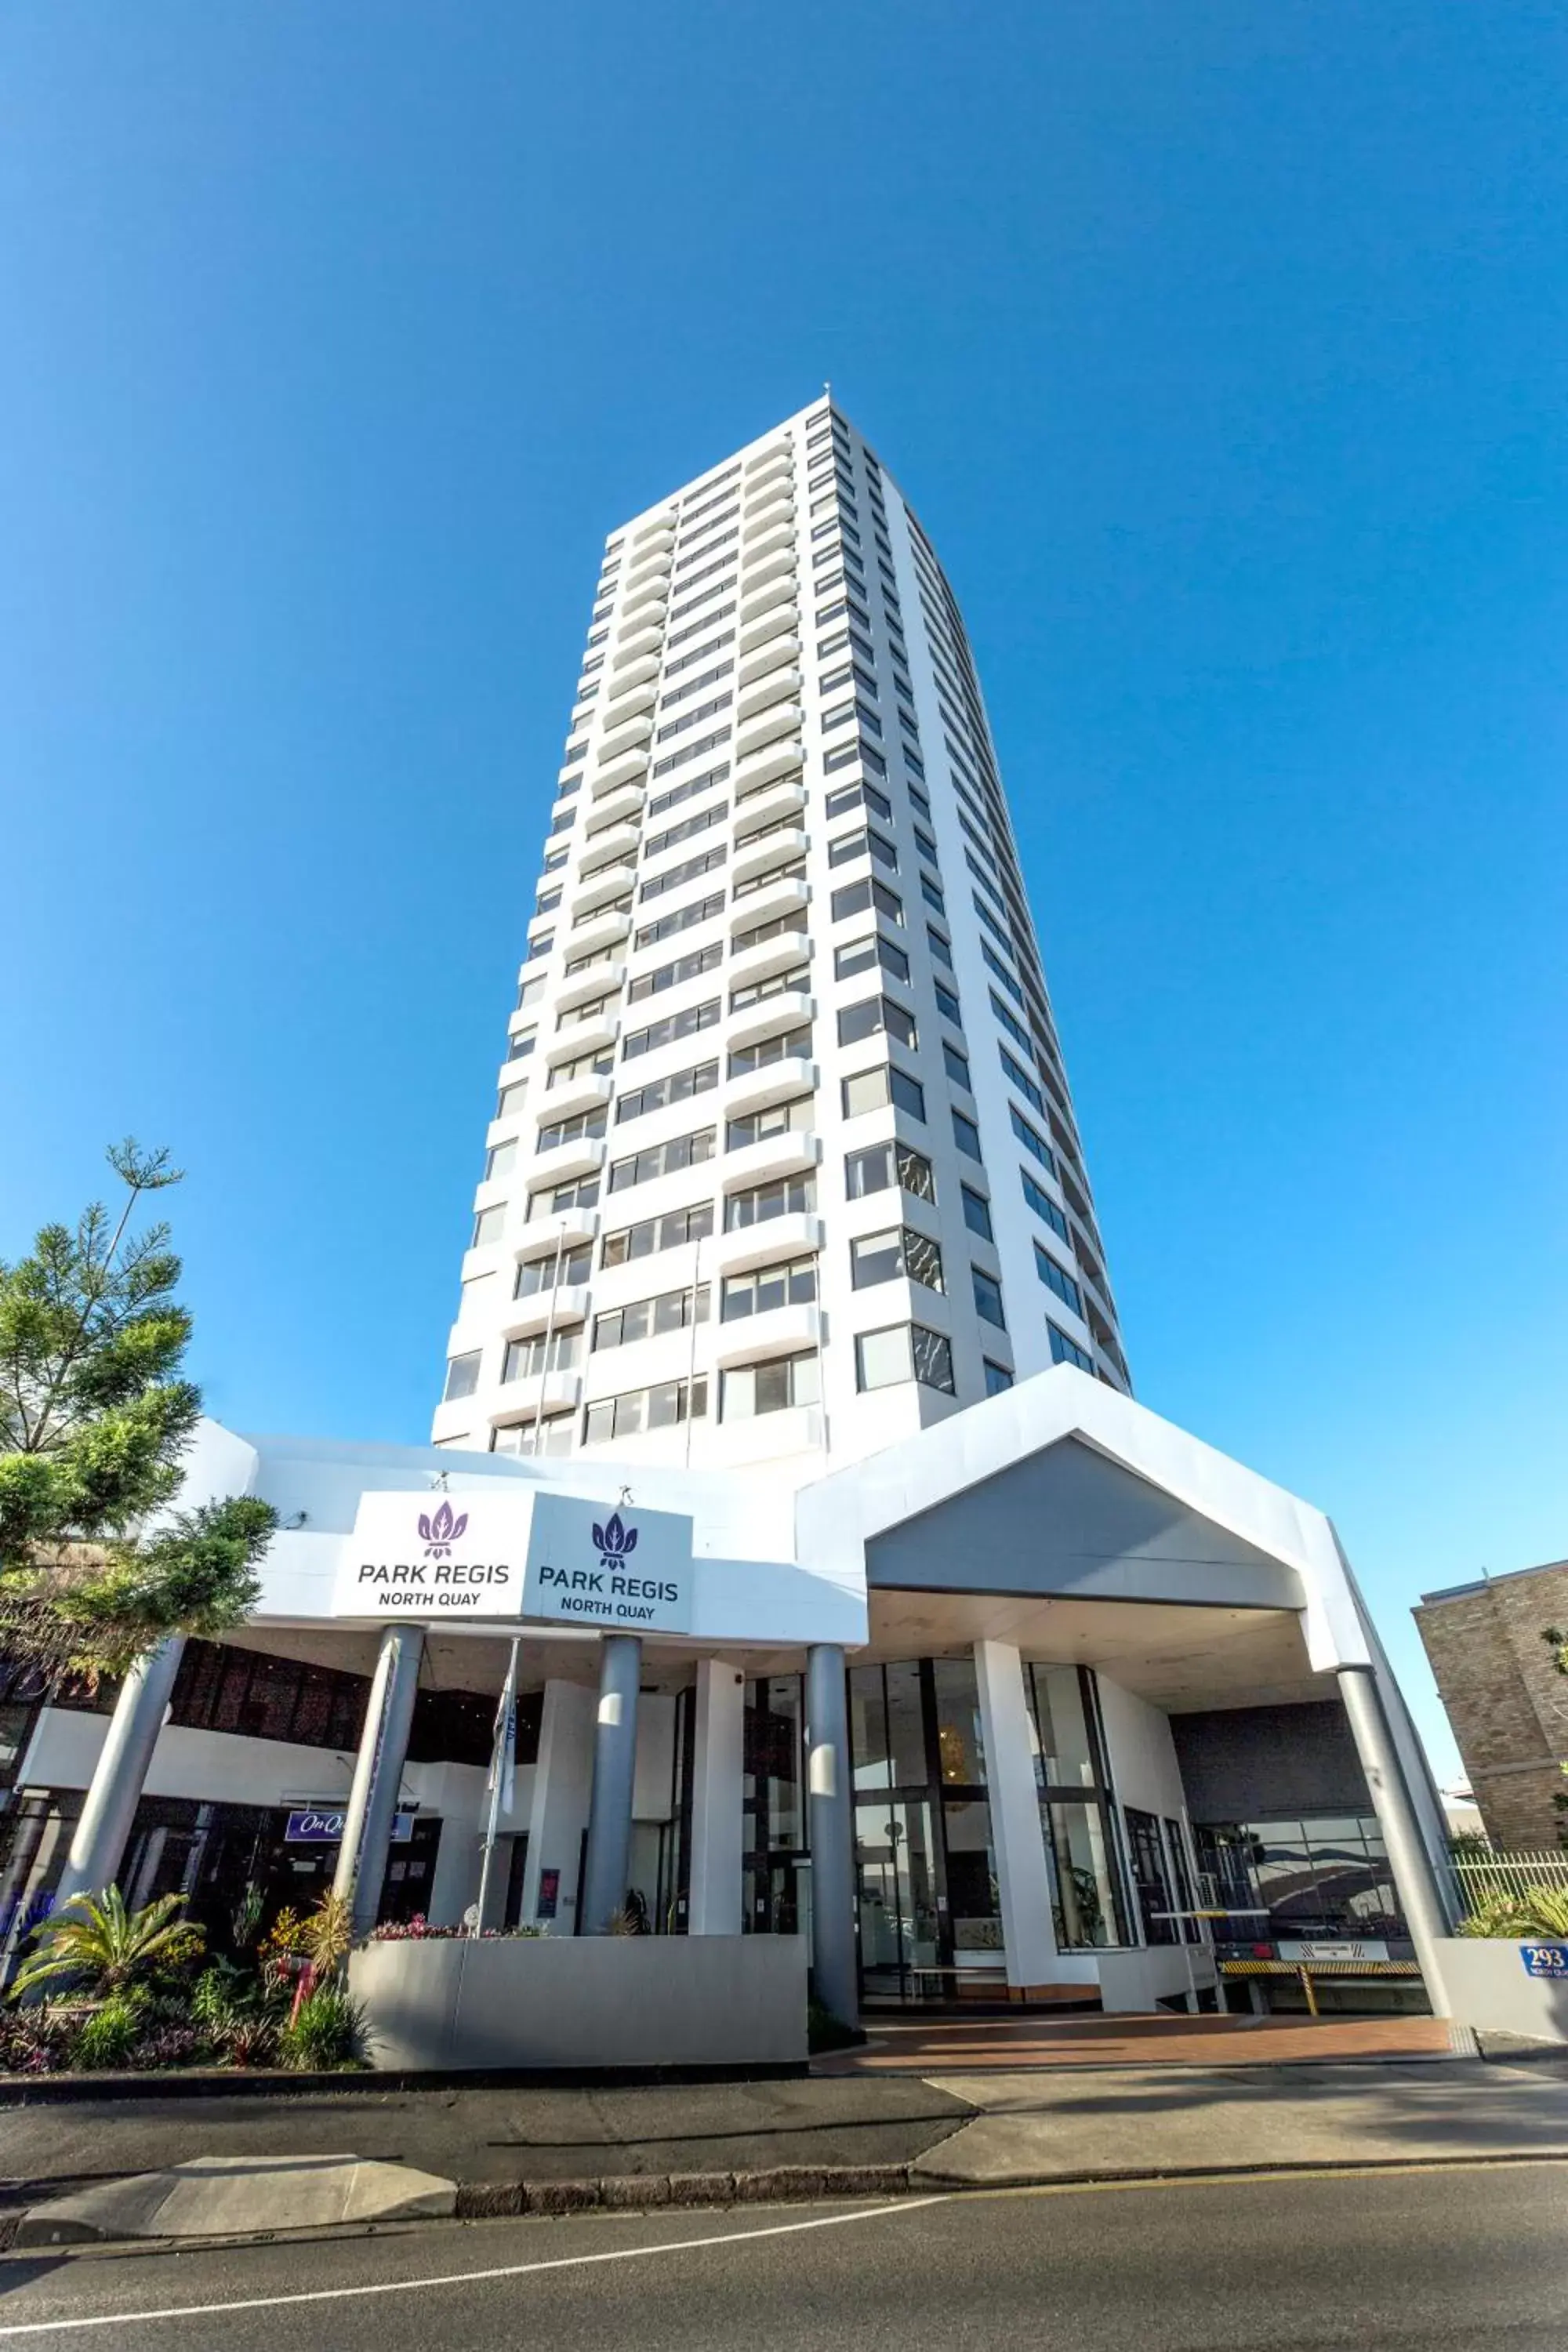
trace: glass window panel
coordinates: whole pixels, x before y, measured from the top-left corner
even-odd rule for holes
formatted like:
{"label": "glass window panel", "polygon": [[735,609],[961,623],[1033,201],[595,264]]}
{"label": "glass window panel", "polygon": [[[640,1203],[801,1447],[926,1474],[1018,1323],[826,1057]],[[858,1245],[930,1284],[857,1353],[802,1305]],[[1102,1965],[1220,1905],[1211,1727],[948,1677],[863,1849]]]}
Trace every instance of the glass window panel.
{"label": "glass window panel", "polygon": [[926,1787],[929,1777],[919,1664],[912,1661],[893,1663],[886,1667],[888,1724],[893,1785]]}
{"label": "glass window panel", "polygon": [[1040,1788],[1087,1788],[1095,1785],[1095,1763],[1079,1673],[1075,1666],[1052,1667],[1033,1664],[1026,1668],[1026,1689],[1029,1698],[1037,1782]]}
{"label": "glass window panel", "polygon": [[975,1668],[972,1658],[937,1658],[932,1662],[942,1780],[952,1786],[985,1786],[986,1773],[982,1721]]}
{"label": "glass window panel", "polygon": [[853,1784],[857,1792],[889,1788],[893,1783],[882,1670],[881,1665],[852,1667],[848,1675],[849,1723]]}
{"label": "glass window panel", "polygon": [[1103,1814],[1098,1802],[1050,1801],[1041,1805],[1057,1940],[1062,1950],[1112,1946],[1126,1940],[1120,1922]]}
{"label": "glass window panel", "polygon": [[995,1855],[991,1843],[990,1807],[984,1800],[946,1802],[944,1809],[949,1912],[955,1954],[966,1951],[1000,1952],[1004,1946]]}

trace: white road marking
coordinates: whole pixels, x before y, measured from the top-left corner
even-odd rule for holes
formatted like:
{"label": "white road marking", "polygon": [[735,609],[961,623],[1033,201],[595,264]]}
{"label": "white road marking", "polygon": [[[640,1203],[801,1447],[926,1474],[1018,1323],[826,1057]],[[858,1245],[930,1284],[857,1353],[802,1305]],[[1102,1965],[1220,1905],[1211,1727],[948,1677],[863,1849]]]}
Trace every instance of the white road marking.
{"label": "white road marking", "polygon": [[567,2268],[646,2258],[853,2223],[920,2210],[950,2200],[943,2195],[889,2202],[854,2211],[790,2223],[630,2248],[621,2248],[433,2276],[201,2304],[0,2326],[0,2340],[195,2316],[216,2316],[241,2312],[464,2286]]}

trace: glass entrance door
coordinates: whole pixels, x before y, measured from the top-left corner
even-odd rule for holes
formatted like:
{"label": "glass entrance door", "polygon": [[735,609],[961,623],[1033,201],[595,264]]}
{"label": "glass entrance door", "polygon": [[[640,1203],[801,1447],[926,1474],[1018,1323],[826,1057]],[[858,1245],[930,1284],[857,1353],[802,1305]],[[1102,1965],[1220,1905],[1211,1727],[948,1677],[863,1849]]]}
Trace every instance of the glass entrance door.
{"label": "glass entrance door", "polygon": [[856,1808],[862,1974],[867,1996],[906,2000],[921,1997],[919,1971],[952,1968],[952,1935],[941,1896],[931,1802],[926,1799],[888,1797],[860,1801]]}

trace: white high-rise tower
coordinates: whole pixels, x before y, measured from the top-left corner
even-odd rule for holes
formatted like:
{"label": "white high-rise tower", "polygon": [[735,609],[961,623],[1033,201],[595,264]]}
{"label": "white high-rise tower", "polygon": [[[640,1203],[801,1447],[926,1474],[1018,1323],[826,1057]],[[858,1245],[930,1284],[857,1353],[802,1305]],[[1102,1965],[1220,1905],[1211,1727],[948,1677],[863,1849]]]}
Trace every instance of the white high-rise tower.
{"label": "white high-rise tower", "polygon": [[607,542],[522,965],[434,1436],[443,1447],[611,1454],[700,1469],[858,1458],[1058,1360],[1129,1383],[1084,1162],[974,667],[956,604],[922,529],[868,446],[829,404],[820,401],[613,533]]}

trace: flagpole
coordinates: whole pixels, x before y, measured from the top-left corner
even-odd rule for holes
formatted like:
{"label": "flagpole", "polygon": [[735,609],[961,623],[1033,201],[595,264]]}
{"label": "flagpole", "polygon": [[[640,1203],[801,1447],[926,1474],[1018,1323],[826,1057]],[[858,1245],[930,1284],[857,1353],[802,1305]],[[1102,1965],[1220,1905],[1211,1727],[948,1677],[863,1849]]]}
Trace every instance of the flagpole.
{"label": "flagpole", "polygon": [[520,1637],[512,1637],[508,1669],[498,1708],[489,1784],[489,1801],[473,1931],[475,1939],[482,1935],[500,1815],[503,1802],[510,1813],[512,1797],[516,1729],[516,1693]]}

